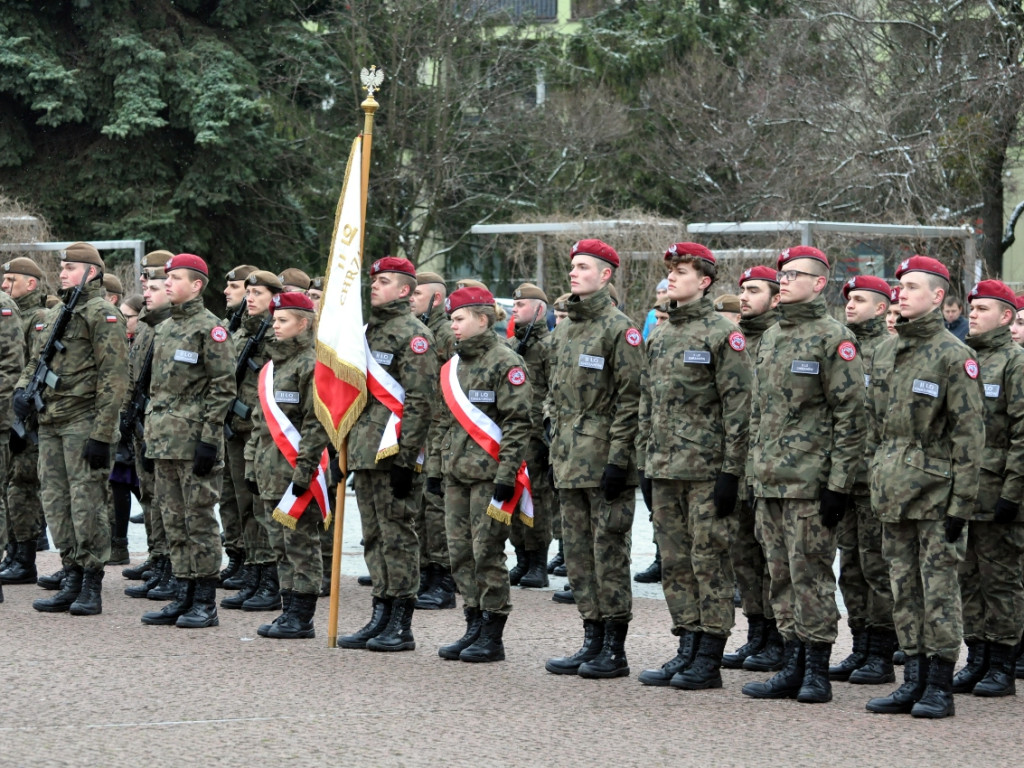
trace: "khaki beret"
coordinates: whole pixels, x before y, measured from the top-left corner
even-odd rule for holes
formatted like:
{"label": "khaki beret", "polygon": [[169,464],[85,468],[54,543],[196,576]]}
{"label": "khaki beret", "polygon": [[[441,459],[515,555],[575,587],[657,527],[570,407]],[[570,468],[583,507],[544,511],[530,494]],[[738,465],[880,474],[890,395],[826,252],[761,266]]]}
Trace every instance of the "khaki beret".
{"label": "khaki beret", "polygon": [[157,268],[163,270],[166,262],[173,258],[174,254],[166,250],[156,250],[146,254],[143,258],[141,266],[144,268]]}
{"label": "khaki beret", "polygon": [[740,304],[739,297],[732,294],[724,294],[714,299],[714,310],[720,312],[727,312],[740,313]]}
{"label": "khaki beret", "polygon": [[277,276],[270,272],[265,270],[257,270],[249,274],[245,281],[247,286],[262,286],[267,288],[276,293],[283,291],[284,286],[281,280]]}
{"label": "khaki beret", "polygon": [[105,265],[97,249],[93,246],[87,243],[81,242],[76,242],[68,246],[61,254],[61,261],[66,262],[84,263],[95,266],[101,269],[105,269]]}
{"label": "khaki beret", "polygon": [[111,273],[105,273],[102,280],[104,289],[107,293],[117,294],[121,297],[124,293],[124,288],[119,278],[115,275]]}
{"label": "khaki beret", "polygon": [[18,257],[3,264],[3,269],[4,273],[20,274],[36,278],[39,281],[43,278],[43,274],[40,268],[32,259],[25,257]]}
{"label": "khaki beret", "polygon": [[282,286],[288,286],[296,288],[302,291],[308,290],[311,283],[310,277],[303,271],[297,268],[288,268],[277,276]]}
{"label": "khaki beret", "polygon": [[322,291],[324,287],[325,281],[325,276],[316,276],[311,279],[310,290],[317,290]]}
{"label": "khaki beret", "polygon": [[45,307],[49,309],[62,304],[62,300],[57,296],[51,294],[46,296],[45,303]]}
{"label": "khaki beret", "polygon": [[536,299],[547,303],[548,300],[546,294],[537,286],[531,283],[523,283],[514,290],[513,295],[513,299]]}
{"label": "khaki beret", "polygon": [[489,290],[485,283],[481,282],[481,281],[469,278],[458,279],[456,283],[457,288],[462,288],[469,287],[480,288],[484,290]]}
{"label": "khaki beret", "polygon": [[418,285],[429,284],[445,284],[445,278],[438,273],[429,271],[417,271],[416,275],[417,283]]}
{"label": "khaki beret", "polygon": [[257,271],[257,267],[251,265],[243,264],[236,267],[226,273],[225,278],[228,281],[245,281],[252,273]]}
{"label": "khaki beret", "polygon": [[619,299],[617,290],[613,284],[610,282],[608,283],[609,293],[612,301],[617,307],[619,303]]}
{"label": "khaki beret", "polygon": [[553,307],[556,311],[565,312],[568,310],[568,302],[571,296],[571,293],[564,293],[555,300]]}

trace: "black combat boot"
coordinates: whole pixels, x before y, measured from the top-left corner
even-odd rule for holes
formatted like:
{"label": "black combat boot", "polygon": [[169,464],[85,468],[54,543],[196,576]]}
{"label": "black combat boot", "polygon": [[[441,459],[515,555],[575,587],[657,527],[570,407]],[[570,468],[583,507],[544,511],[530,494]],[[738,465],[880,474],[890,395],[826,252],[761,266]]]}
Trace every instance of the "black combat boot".
{"label": "black combat boot", "polygon": [[973,688],[974,695],[985,697],[995,697],[1015,695],[1015,668],[1016,646],[991,643],[989,647],[989,665],[988,672]]}
{"label": "black combat boot", "polygon": [[271,627],[286,620],[290,611],[292,610],[292,600],[295,593],[290,590],[281,589],[280,591],[282,602],[282,613],[271,622],[259,626],[257,630],[257,635],[268,638]]}
{"label": "black combat boot", "polygon": [[989,657],[990,653],[989,643],[983,640],[971,638],[966,641],[968,652],[965,666],[957,672],[952,681],[952,693],[971,693],[977,683],[981,681],[988,671],[990,661]]}
{"label": "black combat boot", "polygon": [[955,662],[951,661],[946,661],[937,656],[931,656],[927,679],[927,685],[922,696],[913,706],[910,713],[914,717],[919,718],[938,719],[956,715],[953,692],[953,674]]}
{"label": "black combat boot", "polygon": [[452,609],[456,605],[454,580],[449,569],[441,565],[433,564],[431,566],[434,570],[434,576],[430,588],[418,598],[415,603],[416,609],[427,610]]}
{"label": "black combat boot", "polygon": [[106,562],[106,565],[125,565],[130,563],[130,554],[128,548],[128,541],[126,537],[122,538],[115,537],[111,539],[111,553],[109,558]]}
{"label": "black combat boot", "polygon": [[694,633],[700,637],[699,646],[693,661],[671,678],[670,683],[672,687],[688,690],[695,690],[714,689],[722,687],[722,679],[720,669],[727,638],[710,635],[706,633]]}
{"label": "black combat boot", "polygon": [[927,658],[923,655],[905,656],[904,671],[904,683],[887,697],[872,698],[865,706],[868,711],[885,714],[902,714],[909,713],[915,704],[922,696],[927,685]]}
{"label": "black combat boot", "polygon": [[157,556],[152,562],[153,564],[151,569],[149,578],[144,581],[140,584],[124,588],[124,595],[134,598],[143,598],[147,597],[150,591],[158,586],[164,577],[165,571],[170,571],[170,560],[165,556]]}
{"label": "black combat boot", "polygon": [[149,625],[168,625],[175,624],[176,620],[191,608],[196,588],[196,581],[189,579],[175,579],[176,589],[175,599],[159,610],[144,613],[141,619],[142,623]]}
{"label": "black combat boot", "polygon": [[82,569],[75,566],[65,568],[65,576],[61,584],[60,590],[51,598],[45,599],[38,599],[33,602],[33,608],[38,611],[45,612],[66,612],[77,599],[83,587],[83,580],[84,574]]}
{"label": "black combat boot", "polygon": [[48,590],[57,590],[61,589],[62,584],[66,576],[66,570],[63,568],[48,575],[45,574],[38,577],[36,582],[38,586]]}
{"label": "black combat boot", "polygon": [[245,557],[245,550],[229,549],[226,552],[229,558],[226,566],[220,571],[219,578],[219,584],[223,586],[237,574],[244,563]]}
{"label": "black combat boot", "polygon": [[526,571],[522,576],[519,582],[519,586],[525,588],[545,588],[549,586],[549,582],[545,560],[545,553],[542,551],[527,551],[526,554],[528,567]]}
{"label": "black combat boot", "polygon": [[907,655],[901,648],[897,648],[894,652],[892,657],[892,661],[895,666],[902,666],[906,663]]}
{"label": "black combat boot", "polygon": [[527,559],[527,553],[525,549],[521,547],[514,547],[516,559],[516,565],[509,570],[509,581],[511,586],[518,586],[522,577],[527,571],[529,567]]}
{"label": "black combat boot", "polygon": [[0,584],[28,584],[35,583],[38,576],[36,566],[36,550],[33,542],[29,541],[16,543],[16,553],[10,565],[0,573]]}
{"label": "black combat boot", "polygon": [[483,620],[483,615],[479,608],[475,607],[464,606],[464,611],[467,627],[464,635],[452,643],[441,646],[438,651],[439,658],[449,660],[458,660],[462,651],[474,643],[479,636]]}
{"label": "black combat boot", "polygon": [[571,585],[571,583],[567,583],[561,591],[556,591],[552,593],[552,601],[564,604],[575,604],[576,602]]}
{"label": "black combat boot", "polygon": [[49,540],[47,534],[46,526],[44,525],[37,538],[35,544],[37,552],[40,551],[48,551],[50,547]]}
{"label": "black combat boot", "polygon": [[742,693],[750,697],[762,699],[795,698],[798,694],[802,686],[805,672],[805,653],[804,644],[798,640],[786,641],[783,652],[783,666],[774,676],[763,682],[749,682],[742,687]]}
{"label": "black combat boot", "polygon": [[562,540],[558,538],[558,548],[556,554],[547,562],[547,573],[554,575],[561,575],[555,573],[555,570],[560,567],[564,567],[564,552]]}
{"label": "black combat boot", "polygon": [[785,642],[778,630],[775,619],[766,619],[766,637],[764,645],[761,651],[746,658],[742,664],[742,669],[750,671],[777,671],[782,669],[784,662],[784,654]]}
{"label": "black combat boot", "polygon": [[852,652],[837,665],[828,667],[828,678],[832,681],[847,681],[853,672],[864,664],[867,660],[869,640],[869,631],[864,627],[851,627],[853,641]]}
{"label": "black combat boot", "polygon": [[283,616],[282,620],[271,625],[267,637],[277,639],[308,639],[315,638],[315,630],[313,622],[316,606],[317,595],[313,594],[292,592],[289,602],[289,609]]}
{"label": "black combat boot", "polygon": [[416,598],[393,598],[390,618],[382,632],[366,641],[366,650],[386,652],[407,651],[415,650],[415,640],[411,630],[411,622],[415,607]]}
{"label": "black combat boot", "polygon": [[216,592],[219,582],[218,575],[197,580],[195,584],[192,603],[186,612],[179,616],[174,623],[178,628],[205,628],[219,626],[219,618],[217,614]]}
{"label": "black combat boot", "polygon": [[390,620],[393,598],[380,598],[374,597],[372,603],[372,614],[368,623],[354,633],[344,636],[338,637],[336,641],[336,647],[348,649],[365,649],[368,641],[382,632]]}
{"label": "black combat boot", "polygon": [[372,586],[372,578],[368,575],[361,575],[357,577],[357,584],[360,586]]}
{"label": "black combat boot", "polygon": [[801,703],[825,703],[832,700],[829,663],[832,647],[831,643],[805,643],[805,669],[802,684],[796,696],[797,701]]}
{"label": "black combat boot", "polygon": [[173,573],[173,567],[169,556],[167,556],[167,560],[161,573],[159,582],[147,592],[146,598],[156,601],[173,601],[177,598],[178,592],[178,585],[177,580]]}
{"label": "black combat boot", "polygon": [[13,561],[17,551],[18,542],[15,539],[11,538],[5,548],[3,557],[0,561],[0,571],[7,570]]}
{"label": "black combat boot", "polygon": [[619,622],[605,621],[604,641],[600,652],[595,658],[580,665],[577,671],[578,676],[589,679],[605,679],[628,676],[630,672],[624,646],[625,639],[628,631],[628,622]]}
{"label": "black combat boot", "polygon": [[656,552],[654,560],[646,569],[635,574],[633,578],[636,583],[660,583],[662,578],[661,558],[660,551],[656,546]]}
{"label": "black combat boot", "polygon": [[643,670],[638,677],[639,682],[645,685],[656,686],[668,686],[675,675],[692,663],[697,652],[702,634],[683,629],[679,637],[679,644],[676,656],[664,663],[660,668]]}
{"label": "black combat boot", "polygon": [[254,564],[243,564],[236,576],[241,582],[239,590],[235,595],[223,598],[220,603],[220,607],[226,609],[241,609],[245,602],[254,596],[260,583],[261,566]]}
{"label": "black combat boot", "polygon": [[149,579],[156,565],[156,561],[159,556],[150,555],[144,562],[138,565],[122,569],[122,576],[129,580],[138,581],[140,580],[144,581]]}
{"label": "black combat boot", "polygon": [[503,630],[508,618],[508,614],[496,614],[485,610],[482,614],[482,622],[478,638],[469,646],[460,652],[459,659],[465,662],[492,662],[505,660],[503,641]]}
{"label": "black combat boot", "polygon": [[255,593],[241,604],[242,611],[251,611],[280,610],[282,605],[276,563],[266,563],[259,566],[260,570],[260,579]]}
{"label": "black combat boot", "polygon": [[869,637],[867,657],[864,663],[850,675],[849,682],[853,684],[870,685],[879,685],[895,682],[895,674],[892,662],[892,654],[898,643],[895,631],[890,629],[874,628],[868,628]]}
{"label": "black combat boot", "polygon": [[70,613],[77,616],[96,615],[102,613],[102,583],[104,575],[104,569],[91,569],[84,571],[82,588],[78,597],[69,608]]}
{"label": "black combat boot", "polygon": [[583,623],[584,627],[584,639],[581,647],[573,656],[563,657],[555,657],[548,660],[544,666],[547,671],[554,674],[571,675],[576,675],[581,664],[595,659],[601,651],[604,640],[604,624],[600,621],[585,619]]}
{"label": "black combat boot", "polygon": [[[250,564],[246,567],[244,555],[242,561],[238,568],[233,575],[221,581],[220,585],[222,589],[231,590],[239,590],[245,588],[248,583],[246,578],[247,570],[256,569],[258,570],[259,566],[255,564]],[[257,582],[258,580],[258,572],[257,574]]]}
{"label": "black combat boot", "polygon": [[748,623],[747,642],[734,652],[723,656],[721,667],[728,669],[741,669],[745,659],[762,651],[767,640],[767,621],[763,615],[755,614],[747,617]]}

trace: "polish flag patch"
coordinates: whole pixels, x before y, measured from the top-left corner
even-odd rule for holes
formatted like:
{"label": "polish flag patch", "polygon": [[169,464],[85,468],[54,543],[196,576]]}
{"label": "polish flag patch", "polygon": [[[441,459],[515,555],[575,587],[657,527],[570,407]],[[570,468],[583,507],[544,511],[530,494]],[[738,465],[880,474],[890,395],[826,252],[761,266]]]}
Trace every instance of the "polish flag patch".
{"label": "polish flag patch", "polygon": [[13,312],[11,309],[7,308],[2,308],[4,309],[0,309],[0,316],[7,317],[12,316]]}
{"label": "polish flag patch", "polygon": [[226,341],[228,337],[228,332],[223,326],[215,326],[210,333],[212,340],[219,343]]}
{"label": "polish flag patch", "polygon": [[46,325],[43,323],[36,323],[35,325],[35,329],[37,332],[42,331],[45,329]]}
{"label": "polish flag patch", "polygon": [[410,344],[411,350],[416,354],[424,354],[429,348],[429,343],[423,336],[416,336],[411,339]]}
{"label": "polish flag patch", "polygon": [[106,315],[104,320],[108,323],[115,323],[118,321],[118,317],[114,315]]}

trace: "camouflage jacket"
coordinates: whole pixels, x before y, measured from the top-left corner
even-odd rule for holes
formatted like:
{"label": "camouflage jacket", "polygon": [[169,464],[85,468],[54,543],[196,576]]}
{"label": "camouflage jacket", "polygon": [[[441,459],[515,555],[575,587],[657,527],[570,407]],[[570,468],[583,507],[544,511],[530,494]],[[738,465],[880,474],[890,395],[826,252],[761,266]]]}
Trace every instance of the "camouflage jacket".
{"label": "camouflage jacket", "polygon": [[39,290],[24,294],[14,300],[18,307],[23,333],[24,343],[23,347],[25,355],[29,353],[36,329],[36,325],[45,323],[46,310],[45,303],[45,293]]}
{"label": "camouflage jacket", "polygon": [[637,443],[637,466],[650,478],[698,481],[714,480],[721,471],[743,477],[747,446],[751,381],[751,368],[744,336],[733,323],[714,311],[711,299],[704,297],[696,301],[668,308],[669,320],[660,324],[661,332],[652,335],[647,351],[648,363],[641,376],[641,394]]}
{"label": "camouflage jacket", "polygon": [[[238,389],[238,399],[246,406],[255,409],[258,399],[258,370],[262,368],[267,359],[267,349],[268,340],[273,338],[273,328],[269,326],[262,342],[258,345],[251,358],[256,367],[255,372],[251,366],[247,366]],[[247,314],[243,317],[241,325],[233,335],[236,357],[236,370],[238,359],[250,337],[255,336],[264,320],[269,319],[270,315],[268,311],[256,316]],[[231,422],[232,430],[242,434],[243,439],[248,439],[244,434],[253,428],[252,417],[243,419],[235,415]]]}
{"label": "camouflage jacket", "polygon": [[[856,337],[858,349],[862,357],[865,373],[864,378],[866,394],[870,386],[875,348],[889,336],[884,315],[861,323],[852,323],[848,327]],[[867,408],[865,456],[871,457],[877,446],[879,429],[872,409]],[[859,496],[866,496],[870,494],[868,475],[869,460],[861,464],[852,492]]]}
{"label": "camouflage jacket", "polygon": [[146,411],[144,435],[147,457],[153,459],[189,460],[194,458],[196,443],[200,441],[217,447],[221,456],[224,417],[235,394],[234,368],[235,350],[230,336],[214,314],[205,309],[201,296],[171,308],[170,318],[156,326],[149,404]]}
{"label": "camouflage jacket", "polygon": [[[497,424],[503,432],[497,461],[484,451],[468,433],[447,407],[436,431],[433,456],[440,457],[440,471],[447,479],[465,483],[485,481],[513,485],[518,468],[524,459],[531,430],[532,389],[525,373],[523,358],[511,350],[494,333],[486,332],[456,344],[456,351],[459,356],[458,381],[468,400]],[[437,476],[436,463],[432,462],[427,474]]]}
{"label": "camouflage jacket", "polygon": [[545,403],[548,397],[548,384],[550,373],[550,355],[549,332],[542,316],[537,322],[524,342],[527,326],[516,327],[515,336],[505,340],[511,349],[522,357],[529,375],[532,392],[531,417],[531,438],[547,442],[544,423],[545,417]]}
{"label": "camouflage jacket", "polygon": [[17,303],[7,294],[0,290],[0,349],[4,350],[0,362],[0,430],[11,427],[12,419],[11,401],[16,383],[24,368],[25,362],[25,349],[23,328]]}
{"label": "camouflage jacket", "polygon": [[557,488],[579,488],[598,487],[606,465],[611,464],[628,471],[628,484],[636,486],[635,446],[640,390],[640,377],[644,364],[643,340],[639,330],[634,327],[630,319],[612,305],[609,292],[606,286],[588,298],[571,297],[568,306],[569,322],[560,324],[552,338],[556,351],[551,357],[549,386],[552,426],[550,457]]}
{"label": "camouflage jacket", "polygon": [[268,502],[282,495],[291,481],[309,488],[313,473],[328,442],[326,433],[314,410],[313,375],[316,359],[313,331],[310,329],[291,339],[280,341],[271,338],[265,345],[265,352],[274,363],[273,392],[269,394],[300,434],[299,449],[295,468],[291,466],[273,440],[257,393],[252,418],[253,430],[244,451],[247,463],[252,462],[252,471],[247,470],[247,476],[257,479],[261,492],[268,493]]}
{"label": "camouflage jacket", "polygon": [[378,469],[389,470],[393,461],[403,467],[414,467],[420,452],[427,441],[432,412],[436,402],[439,369],[438,356],[433,350],[434,338],[429,329],[413,316],[408,299],[400,299],[371,309],[365,334],[366,340],[375,359],[406,391],[399,437],[399,450],[396,455],[375,461],[383,432],[391,412],[368,392],[365,407],[348,434],[348,468],[352,470]]}
{"label": "camouflage jacket", "polygon": [[168,306],[153,312],[144,307],[140,312],[135,337],[129,351],[129,382],[123,406],[127,406],[134,386],[141,374],[145,359],[154,342],[156,326],[170,317],[172,309]]}
{"label": "camouflage jacket", "polygon": [[823,298],[818,297],[807,303],[779,305],[779,323],[765,331],[758,351],[752,398],[750,437],[756,496],[766,498],[817,499],[823,486],[839,492],[850,492],[863,458],[866,426],[863,364],[850,331],[829,315]]}
{"label": "camouflage jacket", "polygon": [[869,470],[872,508],[884,523],[913,519],[941,519],[946,515],[969,519],[974,512],[978,487],[978,462],[984,447],[984,406],[978,367],[970,349],[945,329],[941,311],[936,310],[921,318],[896,324],[898,335],[888,337],[875,349],[869,401],[880,427],[879,442]]}
{"label": "camouflage jacket", "polygon": [[426,324],[434,336],[436,349],[441,365],[455,354],[456,341],[452,331],[448,317],[443,305],[431,308]]}
{"label": "camouflage jacket", "polygon": [[1012,340],[1009,326],[1002,326],[978,336],[968,336],[965,343],[977,353],[984,398],[985,445],[980,455],[978,502],[973,519],[991,520],[996,503],[1000,497],[1015,503],[1024,501],[1024,394],[1024,350]]}
{"label": "camouflage jacket", "polygon": [[[119,424],[119,413],[127,385],[127,366],[128,348],[125,321],[119,310],[106,300],[101,280],[95,279],[88,283],[73,313],[62,339],[66,351],[56,354],[50,367],[59,377],[57,390],[45,388],[41,395],[47,407],[39,416],[39,424],[60,424],[83,418],[90,418],[93,422],[90,438],[106,443],[116,442]],[[18,386],[25,387],[33,374],[41,352],[46,343],[61,307],[56,306],[47,311],[41,323],[36,323],[32,346]],[[69,290],[61,292],[63,298],[71,295]]]}
{"label": "camouflage jacket", "polygon": [[[778,322],[778,314],[776,310],[771,309],[760,315],[740,319],[739,326],[746,339],[748,357],[752,363],[752,369],[751,390],[753,385],[753,379],[757,374],[757,368],[753,364],[758,358],[758,353],[764,332]],[[748,486],[752,486],[754,482],[752,452],[748,450],[746,456],[744,471],[745,481]],[[745,498],[745,494],[741,494],[741,498]]]}

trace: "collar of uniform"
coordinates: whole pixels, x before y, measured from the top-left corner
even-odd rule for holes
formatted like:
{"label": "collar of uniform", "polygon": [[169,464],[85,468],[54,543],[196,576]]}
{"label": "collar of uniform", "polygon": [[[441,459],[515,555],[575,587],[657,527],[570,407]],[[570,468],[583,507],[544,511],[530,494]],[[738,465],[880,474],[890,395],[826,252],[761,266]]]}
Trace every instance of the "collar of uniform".
{"label": "collar of uniform", "polygon": [[919,318],[902,322],[897,321],[895,327],[900,338],[928,337],[945,331],[945,322],[940,309],[936,309]]}
{"label": "collar of uniform", "polygon": [[456,342],[456,351],[461,358],[469,360],[474,359],[484,354],[499,341],[497,335],[491,330],[486,330],[482,333],[473,337]]}
{"label": "collar of uniform", "polygon": [[[526,342],[528,346],[544,337],[548,332],[546,321],[546,316],[541,315],[533,325],[528,338]],[[522,342],[530,325],[528,323],[521,326],[516,324],[515,328],[515,338]],[[512,322],[510,318],[509,322]]]}
{"label": "collar of uniform", "polygon": [[570,296],[567,305],[567,315],[572,320],[583,320],[592,318],[612,304],[608,286],[607,284],[587,298],[582,298],[575,295]]}
{"label": "collar of uniform", "polygon": [[273,338],[269,339],[266,347],[269,357],[277,364],[292,357],[298,353],[312,346],[314,337],[312,327],[307,329],[291,339],[280,340]]}
{"label": "collar of uniform", "polygon": [[855,323],[851,323],[847,326],[859,340],[871,339],[881,336],[887,333],[887,328],[884,316],[878,316],[862,322]]}
{"label": "collar of uniform", "polygon": [[152,312],[147,307],[143,307],[139,314],[139,321],[153,327],[170,317],[171,313],[171,306],[166,306]]}
{"label": "collar of uniform", "polygon": [[704,296],[700,298],[681,305],[671,302],[668,305],[667,313],[671,324],[676,325],[683,324],[708,315],[713,311],[713,304],[711,298]]}
{"label": "collar of uniform", "polygon": [[185,317],[197,314],[205,309],[201,296],[198,296],[179,305],[172,305],[171,310],[171,316],[177,318]]}
{"label": "collar of uniform", "polygon": [[755,316],[741,317],[739,324],[740,329],[744,334],[757,333],[762,333],[778,321],[778,316],[776,310],[770,309],[766,312]]}
{"label": "collar of uniform", "polygon": [[245,314],[242,320],[241,327],[250,335],[254,334],[259,328],[268,315],[268,310],[256,315]]}
{"label": "collar of uniform", "polygon": [[400,298],[382,305],[370,308],[370,315],[368,319],[368,325],[371,326],[382,324],[393,318],[412,314],[409,302],[408,297]]}
{"label": "collar of uniform", "polygon": [[24,294],[14,300],[18,308],[21,313],[37,309],[45,306],[45,292],[37,290]]}
{"label": "collar of uniform", "polygon": [[790,304],[780,304],[778,308],[780,325],[797,325],[807,321],[821,318],[827,316],[828,312],[823,296],[819,295],[810,301]]}
{"label": "collar of uniform", "polygon": [[[86,302],[98,296],[105,296],[105,290],[102,284],[102,280],[95,279],[87,283],[80,300],[75,311],[81,311],[81,309]],[[64,303],[69,299],[75,288],[60,289],[57,294]]]}
{"label": "collar of uniform", "polygon": [[964,341],[972,348],[978,350],[1003,347],[1013,343],[1009,325],[1003,325],[976,336],[968,335]]}

